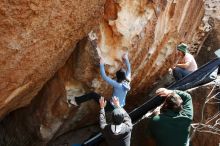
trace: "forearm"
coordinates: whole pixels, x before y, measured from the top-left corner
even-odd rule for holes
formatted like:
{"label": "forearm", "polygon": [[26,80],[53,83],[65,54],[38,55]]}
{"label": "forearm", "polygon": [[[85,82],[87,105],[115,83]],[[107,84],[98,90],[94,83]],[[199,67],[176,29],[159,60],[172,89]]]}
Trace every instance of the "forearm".
{"label": "forearm", "polygon": [[105,72],[105,68],[104,64],[100,64],[100,73],[102,78],[107,81],[108,79],[108,78]]}
{"label": "forearm", "polygon": [[127,68],[126,75],[126,76],[130,81],[131,75],[131,67],[128,57],[125,58],[125,63]]}
{"label": "forearm", "polygon": [[178,64],[175,66],[182,68],[187,68],[189,65],[189,63],[180,63],[182,64]]}
{"label": "forearm", "polygon": [[101,76],[106,76],[104,64],[101,64],[100,62],[100,72]]}
{"label": "forearm", "polygon": [[159,88],[156,92],[156,94],[162,96],[166,97],[172,94],[173,92],[177,94],[182,98],[183,102],[187,100],[188,100],[188,99],[190,95],[187,93],[183,91],[177,90],[171,90],[164,88]]}
{"label": "forearm", "polygon": [[181,97],[183,101],[182,106],[183,106],[183,110],[187,116],[191,119],[193,118],[193,107],[191,95],[183,91],[177,90],[175,90],[175,94],[176,93]]}
{"label": "forearm", "polygon": [[174,92],[180,96],[183,101],[183,104],[187,101],[191,99],[191,96],[187,93],[185,91],[177,90],[173,90]]}
{"label": "forearm", "polygon": [[105,111],[104,108],[101,108],[100,111],[100,119],[99,117],[100,123],[100,128],[103,129],[104,129],[107,124],[106,123]]}
{"label": "forearm", "polygon": [[107,76],[105,72],[104,64],[100,64],[100,72],[101,76],[103,79],[104,80],[108,83],[114,87],[118,86],[118,83]]}

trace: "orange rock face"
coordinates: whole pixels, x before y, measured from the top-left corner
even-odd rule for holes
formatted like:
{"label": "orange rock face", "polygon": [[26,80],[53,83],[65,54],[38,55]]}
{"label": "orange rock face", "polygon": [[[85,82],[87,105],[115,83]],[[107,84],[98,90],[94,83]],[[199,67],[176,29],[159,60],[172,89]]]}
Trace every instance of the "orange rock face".
{"label": "orange rock face", "polygon": [[[0,41],[2,57],[0,59],[1,68],[2,72],[0,76],[1,81],[0,116],[2,117],[9,112],[29,104],[31,100],[33,101],[28,107],[14,113],[18,115],[23,115],[23,122],[30,126],[35,120],[35,130],[26,133],[37,134],[40,139],[46,143],[52,139],[71,129],[79,129],[88,125],[96,123],[98,107],[95,102],[87,102],[78,107],[69,108],[65,100],[71,96],[77,96],[92,91],[99,93],[107,98],[111,98],[112,90],[101,78],[99,74],[99,57],[103,57],[106,64],[106,72],[110,77],[114,77],[115,72],[122,66],[122,54],[128,51],[132,69],[132,75],[131,90],[128,95],[126,108],[131,109],[145,100],[142,95],[147,95],[155,83],[162,78],[169,68],[176,63],[175,46],[180,42],[185,42],[192,45],[204,37],[200,34],[203,24],[202,19],[204,15],[204,4],[203,0],[177,0],[171,1],[147,0],[106,0],[105,4],[100,0],[95,1],[84,0],[80,1],[47,1],[25,2],[4,3],[0,7],[4,8],[9,7],[9,9],[2,9],[0,15],[4,21],[0,22],[2,35]],[[98,37],[98,48],[93,48],[87,38],[82,39],[93,29],[96,33]],[[104,6],[104,12],[103,19],[100,20],[103,9]],[[14,120],[18,117],[10,117]],[[124,50],[125,46],[129,50]],[[20,126],[21,130],[25,126]]]}
{"label": "orange rock face", "polygon": [[0,27],[0,72],[1,70],[0,79],[0,103],[0,116],[1,118],[8,113],[16,109],[27,105],[39,91],[48,79],[50,79],[60,67],[64,65],[65,61],[68,59],[74,48],[77,41],[83,38],[99,21],[103,12],[103,6],[104,4],[102,0],[90,1],[91,0],[73,1],[59,1],[23,0],[5,1],[0,3],[0,20],[1,18]]}
{"label": "orange rock face", "polygon": [[[110,65],[108,72],[113,76],[116,71],[121,67],[120,63],[122,54],[124,52],[123,47],[127,47],[129,52],[130,59],[132,66],[132,89],[130,93],[131,96],[138,94],[141,92],[146,93],[145,91],[151,87],[153,83],[167,72],[167,69],[175,63],[175,45],[181,41],[193,43],[192,39],[196,36],[197,29],[200,24],[204,13],[203,2],[199,0],[191,2],[181,1],[169,1],[165,2],[161,1],[131,1],[121,0],[114,3],[110,0],[107,0],[108,5],[105,12],[105,18],[100,25],[99,32],[99,45],[100,49],[97,50],[100,56],[102,56],[105,60],[106,64]],[[104,88],[99,88],[99,92],[105,93],[106,89]],[[117,11],[117,16],[114,12],[108,13],[110,11]]]}

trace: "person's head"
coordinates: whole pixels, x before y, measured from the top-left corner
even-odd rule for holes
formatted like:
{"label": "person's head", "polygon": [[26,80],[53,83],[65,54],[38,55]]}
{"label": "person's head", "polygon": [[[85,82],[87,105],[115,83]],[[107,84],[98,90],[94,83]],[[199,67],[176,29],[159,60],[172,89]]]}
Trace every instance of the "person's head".
{"label": "person's head", "polygon": [[116,72],[117,83],[118,81],[119,83],[125,80],[127,80],[126,76],[126,72],[125,69],[122,68]]}
{"label": "person's head", "polygon": [[184,56],[188,51],[188,46],[184,43],[182,43],[177,46],[178,54],[181,54],[179,55]]}
{"label": "person's head", "polygon": [[162,110],[165,111],[169,109],[174,111],[176,112],[180,112],[182,109],[182,104],[183,102],[180,96],[177,94],[173,92],[174,93],[169,94],[166,98],[164,103],[162,107]]}
{"label": "person's head", "polygon": [[124,118],[124,113],[122,109],[120,108],[115,108],[112,112],[112,123],[115,125],[119,125],[123,122]]}

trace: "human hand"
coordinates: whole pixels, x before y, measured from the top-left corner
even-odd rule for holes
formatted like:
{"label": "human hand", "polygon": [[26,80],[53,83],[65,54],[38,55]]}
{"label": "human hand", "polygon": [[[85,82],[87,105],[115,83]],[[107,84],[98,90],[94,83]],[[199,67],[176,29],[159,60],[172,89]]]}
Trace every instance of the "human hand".
{"label": "human hand", "polygon": [[102,97],[99,99],[100,107],[100,108],[104,108],[106,105],[106,99],[105,101],[104,97]]}
{"label": "human hand", "polygon": [[174,91],[170,90],[169,90],[165,88],[160,88],[156,90],[156,94],[160,96],[165,97],[169,95]]}
{"label": "human hand", "polygon": [[171,76],[173,73],[173,68],[169,68],[168,71]]}
{"label": "human hand", "polygon": [[124,61],[127,57],[128,59],[128,53],[127,52],[122,55],[122,59],[124,59]]}
{"label": "human hand", "polygon": [[115,95],[112,99],[113,104],[117,107],[121,107],[120,106],[119,100]]}
{"label": "human hand", "polygon": [[100,58],[100,64],[104,64],[105,63],[103,58],[101,56]]}
{"label": "human hand", "polygon": [[96,34],[92,31],[88,34],[90,40],[93,41],[93,40],[97,40],[98,38]]}

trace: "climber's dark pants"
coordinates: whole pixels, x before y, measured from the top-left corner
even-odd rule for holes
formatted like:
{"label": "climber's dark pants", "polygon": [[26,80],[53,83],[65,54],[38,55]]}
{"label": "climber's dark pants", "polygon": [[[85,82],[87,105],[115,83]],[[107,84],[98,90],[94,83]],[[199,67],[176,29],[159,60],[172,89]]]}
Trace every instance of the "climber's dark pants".
{"label": "climber's dark pants", "polygon": [[[99,105],[99,99],[102,97],[100,95],[94,92],[89,92],[91,93],[88,93],[78,97],[75,97],[75,100],[78,105],[80,105],[82,103],[92,99],[95,100]],[[110,111],[109,112],[114,110],[114,106],[110,103],[111,102],[107,100],[107,103],[105,109],[106,111]]]}
{"label": "climber's dark pants", "polygon": [[185,69],[179,67],[175,67],[173,70],[173,75],[176,81],[177,81],[191,73],[192,72],[188,71]]}

